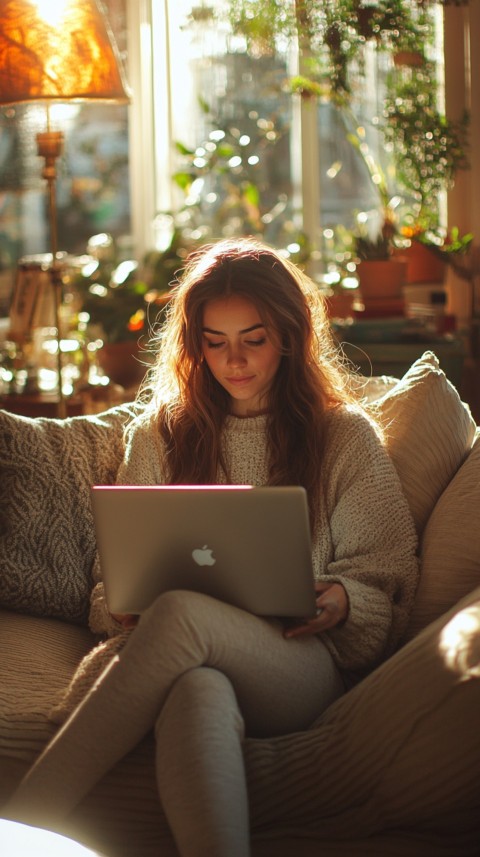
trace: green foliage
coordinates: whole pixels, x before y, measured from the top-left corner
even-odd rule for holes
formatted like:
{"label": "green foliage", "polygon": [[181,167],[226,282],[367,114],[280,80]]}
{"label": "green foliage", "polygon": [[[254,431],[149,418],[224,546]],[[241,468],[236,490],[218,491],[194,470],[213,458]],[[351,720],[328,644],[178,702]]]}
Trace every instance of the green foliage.
{"label": "green foliage", "polygon": [[251,50],[257,52],[273,52],[276,40],[288,40],[297,35],[304,54],[316,55],[317,69],[311,83],[327,85],[330,92],[343,96],[351,92],[350,63],[355,59],[360,66],[363,62],[363,50],[367,42],[374,41],[378,50],[395,50],[426,43],[430,35],[428,17],[421,6],[406,0],[378,0],[374,3],[365,3],[360,0],[297,0],[291,3],[284,0],[229,0],[229,19],[233,32],[244,36]]}
{"label": "green foliage", "polygon": [[389,91],[384,110],[385,121],[382,127],[382,132],[386,142],[393,147],[396,170],[396,180],[418,209],[417,220],[423,229],[438,227],[438,193],[452,187],[458,170],[469,168],[467,154],[469,121],[466,113],[460,122],[454,122],[439,113],[436,104],[436,92],[432,82],[436,74],[430,62],[421,67],[409,70],[402,75],[398,70],[392,71],[389,83]]}
{"label": "green foliage", "polygon": [[[172,243],[165,253],[154,251],[147,253],[141,265],[133,260],[121,260],[115,243],[111,235],[93,236],[88,248],[93,258],[74,279],[73,286],[80,303],[79,312],[89,315],[84,321],[93,333],[111,343],[138,339],[144,334],[163,312],[162,295],[168,292],[169,284],[179,260]],[[104,239],[102,243],[95,239]]]}
{"label": "green foliage", "polygon": [[355,241],[355,251],[357,256],[361,261],[368,260],[389,260],[391,252],[391,245],[389,239],[381,233],[374,240],[364,236],[358,236]]}
{"label": "green foliage", "polygon": [[[359,225],[344,252],[331,251],[337,265],[340,258],[388,258],[403,222],[408,221],[429,231],[439,226],[438,194],[452,186],[457,170],[467,168],[468,119],[452,124],[436,108],[438,92],[433,44],[434,27],[431,4],[413,0],[227,0],[228,14],[233,33],[244,37],[249,53],[259,60],[274,57],[277,47],[297,38],[300,49],[300,74],[273,83],[278,93],[277,104],[281,104],[282,93],[290,92],[303,99],[328,99],[347,114],[350,109],[351,93],[361,80],[367,45],[389,55],[388,92],[379,126],[377,116],[371,119],[383,134],[386,150],[393,153],[395,174],[373,159],[364,131],[352,117],[347,138],[362,157],[379,197],[378,209],[360,213]],[[290,130],[281,122],[281,105],[275,116],[250,124],[247,114],[225,122],[214,115],[204,98],[199,104],[213,131],[194,149],[177,142],[176,149],[182,163],[172,179],[184,195],[184,207],[174,216],[184,247],[232,234],[255,234],[280,247],[298,246],[298,260],[308,259],[309,243],[296,226],[289,210],[289,188],[272,200],[271,188],[258,166],[258,159],[269,158]]]}
{"label": "green foliage", "polygon": [[384,212],[384,219],[379,230],[375,233],[371,234],[367,223],[359,224],[357,233],[353,238],[353,252],[355,257],[360,260],[372,260],[383,261],[389,259],[395,246],[396,228],[392,212],[387,208]]}
{"label": "green foliage", "polygon": [[279,36],[286,36],[290,38],[296,33],[296,26],[295,9],[293,3],[287,3],[282,0],[230,0],[228,14],[233,32],[247,37],[249,44],[258,49],[271,50],[275,39]]}
{"label": "green foliage", "polygon": [[290,254],[297,262],[306,256],[306,238],[295,226],[288,211],[288,196],[284,193],[272,193],[269,178],[270,170],[275,168],[275,153],[289,130],[279,115],[272,117],[259,116],[255,111],[249,111],[247,116],[235,118],[235,122],[224,121],[212,111],[207,114],[211,128],[206,137],[193,149],[180,142],[174,144],[183,163],[171,178],[184,194],[185,201],[181,211],[173,218],[184,242],[191,248],[197,244],[232,235],[254,235],[282,247],[291,246]]}
{"label": "green foliage", "polygon": [[98,330],[98,334],[108,342],[118,342],[131,339],[137,339],[143,330],[146,314],[145,295],[149,287],[144,283],[137,281],[134,274],[130,274],[124,282],[117,286],[113,285],[112,281],[104,265],[99,265],[94,271],[78,275],[74,284],[76,290],[82,299],[81,312],[88,313],[90,326],[94,325]]}
{"label": "green foliage", "polygon": [[430,230],[418,232],[412,236],[412,240],[425,246],[445,262],[449,263],[454,255],[465,255],[470,249],[473,239],[473,233],[460,234],[458,227],[452,227],[447,236],[441,234]]}
{"label": "green foliage", "polygon": [[322,98],[330,94],[329,89],[326,85],[311,78],[301,75],[297,75],[290,78],[289,85],[290,91],[294,94],[298,94],[305,98],[312,97]]}
{"label": "green foliage", "polygon": [[[229,0],[230,23],[235,32],[243,34],[250,49],[258,53],[274,51],[276,43],[297,36],[301,50],[301,72],[289,80],[289,90],[305,99],[330,97],[342,109],[349,109],[353,78],[357,81],[362,72],[366,45],[373,44],[378,52],[387,52],[393,60],[387,83],[387,94],[380,128],[387,148],[393,152],[396,176],[388,182],[402,198],[405,210],[412,209],[423,228],[433,228],[439,225],[438,195],[452,186],[458,170],[468,168],[468,116],[457,122],[448,121],[437,109],[436,65],[429,59],[433,54],[434,27],[431,6],[413,0],[377,0],[371,3],[360,0],[298,0],[289,4],[278,0]],[[381,205],[386,209],[391,191],[384,178],[378,183],[380,170],[377,162],[372,170],[369,153],[365,156],[365,141],[358,141],[353,134],[349,139],[363,157],[381,197]]]}

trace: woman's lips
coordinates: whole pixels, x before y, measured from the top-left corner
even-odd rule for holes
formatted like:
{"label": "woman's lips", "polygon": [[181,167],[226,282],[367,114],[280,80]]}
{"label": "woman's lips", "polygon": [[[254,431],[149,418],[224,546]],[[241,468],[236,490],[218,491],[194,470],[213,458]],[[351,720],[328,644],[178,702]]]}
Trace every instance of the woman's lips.
{"label": "woman's lips", "polygon": [[246,384],[253,380],[254,376],[248,376],[244,377],[230,377],[226,379],[228,383],[229,383],[236,386],[241,386]]}

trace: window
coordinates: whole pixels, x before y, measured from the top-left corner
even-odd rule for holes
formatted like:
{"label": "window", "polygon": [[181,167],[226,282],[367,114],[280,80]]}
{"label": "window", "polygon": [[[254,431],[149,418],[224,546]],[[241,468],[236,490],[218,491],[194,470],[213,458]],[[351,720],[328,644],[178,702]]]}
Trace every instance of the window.
{"label": "window", "polygon": [[[151,2],[152,52],[152,101],[155,119],[156,163],[155,229],[151,239],[160,247],[167,245],[174,224],[181,229],[185,245],[232,234],[256,234],[301,258],[321,259],[321,266],[342,263],[342,240],[354,229],[362,212],[373,230],[380,228],[387,197],[395,197],[396,187],[391,142],[385,141],[379,130],[385,98],[393,76],[413,77],[412,69],[398,70],[392,63],[393,46],[383,53],[368,47],[351,64],[352,99],[340,105],[338,98],[292,94],[287,81],[308,67],[294,41],[279,37],[275,44],[253,49],[244,36],[235,33],[227,19],[228,0],[212,0],[196,3],[189,0]],[[439,82],[438,91],[429,83],[438,107],[442,112],[441,7],[430,6],[428,11],[414,12],[420,33],[428,14],[433,37],[425,55]],[[416,201],[408,190],[402,201],[407,210]]]}
{"label": "window", "polygon": [[[244,36],[233,33],[225,13],[229,0],[110,0],[105,4],[121,53],[128,51],[128,77],[133,89],[132,106],[63,106],[54,116],[66,134],[65,153],[58,166],[59,248],[74,254],[83,253],[90,235],[106,231],[115,236],[121,257],[140,257],[152,248],[165,249],[172,237],[173,217],[186,244],[227,234],[256,233],[300,259],[310,256],[322,268],[332,260],[339,263],[338,240],[355,225],[359,211],[380,217],[382,203],[377,176],[373,182],[371,164],[380,165],[393,193],[390,156],[372,120],[380,116],[391,62],[387,54],[365,53],[363,68],[358,67],[350,107],[341,108],[331,99],[292,95],[286,82],[303,70],[294,41],[278,38],[273,51],[251,50]],[[0,314],[6,313],[14,268],[20,256],[48,251],[45,189],[35,148],[35,132],[42,128],[43,112],[34,105],[0,109]],[[442,82],[441,6],[427,3],[435,17],[434,60]],[[366,143],[373,160],[364,158]],[[349,141],[357,136],[357,147]]]}

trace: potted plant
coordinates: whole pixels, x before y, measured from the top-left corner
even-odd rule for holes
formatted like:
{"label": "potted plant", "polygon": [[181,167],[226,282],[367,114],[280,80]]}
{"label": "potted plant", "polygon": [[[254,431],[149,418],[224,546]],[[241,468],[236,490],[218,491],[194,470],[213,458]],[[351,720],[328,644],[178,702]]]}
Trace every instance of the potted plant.
{"label": "potted plant", "polygon": [[365,165],[378,192],[379,204],[378,209],[368,212],[358,212],[356,216],[357,227],[350,237],[350,253],[355,264],[361,294],[364,301],[384,299],[396,301],[402,300],[403,290],[406,281],[407,261],[395,252],[395,241],[397,234],[397,210],[400,200],[398,196],[390,196],[385,175],[381,167],[373,158],[368,148],[356,133],[350,133],[349,140],[362,155]]}
{"label": "potted plant", "polygon": [[408,259],[407,283],[425,284],[430,283],[443,283],[448,265],[458,272],[463,269],[461,258],[468,253],[473,240],[473,233],[468,233],[461,235],[457,227],[453,227],[449,230],[423,228],[411,217],[412,226],[408,223],[400,227],[396,253]]}
{"label": "potted plant", "polygon": [[[404,210],[399,231],[404,240],[399,251],[409,259],[407,282],[442,282],[446,261],[462,249],[463,241],[459,242],[459,236],[447,238],[445,230],[440,227],[439,199],[453,186],[458,171],[468,168],[468,139],[469,117],[466,113],[458,123],[448,119],[438,111],[435,88],[430,84],[435,78],[435,68],[425,57],[423,62],[407,69],[394,66],[387,79],[387,96],[384,108],[384,120],[381,129],[386,145],[392,149],[394,156],[396,186],[404,201]],[[465,236],[467,246],[472,238]]]}
{"label": "potted plant", "polygon": [[396,232],[394,224],[391,219],[387,217],[378,233],[370,235],[365,230],[354,236],[354,253],[357,260],[356,270],[361,294],[364,301],[383,299],[398,301],[403,299],[403,287],[406,281],[407,260],[394,254],[394,236]]}
{"label": "potted plant", "polygon": [[148,340],[150,328],[160,318],[168,292],[168,284],[165,277],[169,265],[160,265],[155,253],[147,255],[140,266],[136,260],[122,260],[113,238],[107,234],[92,236],[87,245],[89,260],[76,276],[72,284],[77,300],[79,324],[84,331],[87,339],[98,344],[96,352],[101,367],[113,382],[128,388],[139,383],[146,371],[146,344]]}

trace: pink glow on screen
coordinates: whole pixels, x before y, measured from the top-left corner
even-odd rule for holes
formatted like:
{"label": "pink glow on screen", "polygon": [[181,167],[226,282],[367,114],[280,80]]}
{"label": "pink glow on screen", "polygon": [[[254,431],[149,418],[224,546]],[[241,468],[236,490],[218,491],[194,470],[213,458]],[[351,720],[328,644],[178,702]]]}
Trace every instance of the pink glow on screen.
{"label": "pink glow on screen", "polygon": [[104,491],[113,490],[136,490],[140,489],[153,490],[236,490],[252,489],[253,485],[228,485],[222,484],[220,485],[110,485],[106,486],[102,485],[94,485],[92,489],[96,491],[100,490]]}

